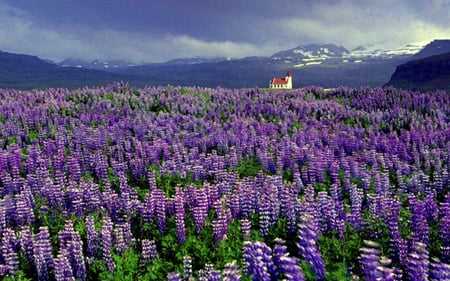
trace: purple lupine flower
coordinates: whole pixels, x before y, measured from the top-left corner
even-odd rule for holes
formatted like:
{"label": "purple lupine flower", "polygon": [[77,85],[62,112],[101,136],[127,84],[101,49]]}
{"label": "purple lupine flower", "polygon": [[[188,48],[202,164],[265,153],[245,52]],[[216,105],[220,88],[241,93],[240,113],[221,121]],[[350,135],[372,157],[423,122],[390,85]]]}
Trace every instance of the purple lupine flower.
{"label": "purple lupine flower", "polygon": [[100,180],[105,179],[107,175],[107,170],[108,166],[107,161],[107,157],[104,155],[99,151],[97,151],[94,156],[93,158],[94,163],[93,163],[95,171],[95,173]]}
{"label": "purple lupine flower", "polygon": [[15,144],[8,146],[10,152],[8,156],[8,160],[11,172],[13,179],[17,179],[20,177],[21,163],[21,148]]}
{"label": "purple lupine flower", "polygon": [[77,182],[80,180],[81,176],[81,168],[79,162],[80,155],[76,153],[76,154],[70,156],[68,165],[69,173],[69,180],[72,181]]}
{"label": "purple lupine flower", "polygon": [[179,244],[183,244],[184,243],[186,239],[185,218],[184,198],[184,194],[180,186],[176,188],[175,201],[175,214],[177,233],[177,239]]}
{"label": "purple lupine flower", "polygon": [[0,250],[0,254],[2,255],[6,265],[8,266],[10,275],[13,275],[15,271],[19,270],[19,263],[17,249],[17,239],[13,230],[9,229],[4,230],[2,240],[1,238],[2,244]]}
{"label": "purple lupine flower", "polygon": [[431,192],[426,195],[424,202],[425,214],[428,224],[429,224],[438,219],[439,215],[439,208],[437,204],[436,196],[436,192]]}
{"label": "purple lupine flower", "polygon": [[275,245],[273,251],[273,259],[274,263],[278,270],[279,278],[282,278],[284,280],[301,281],[305,280],[304,276],[301,270],[298,260],[294,257],[289,256],[287,251],[287,247],[283,244],[286,242],[281,239],[277,238],[275,240]]}
{"label": "purple lupine flower", "polygon": [[123,254],[125,251],[127,247],[127,244],[125,240],[123,229],[123,223],[116,223],[113,228],[113,234],[112,232],[113,241],[113,245],[115,245],[115,249],[118,253]]}
{"label": "purple lupine flower", "polygon": [[408,256],[406,271],[409,280],[422,281],[428,280],[429,264],[429,256],[425,244],[417,242],[412,245],[412,249]]}
{"label": "purple lupine flower", "polygon": [[411,244],[415,244],[413,243],[418,242],[424,243],[427,247],[429,244],[429,227],[426,216],[425,211],[425,203],[416,199],[413,195],[409,196],[410,208],[412,215],[411,220],[411,224],[412,234],[410,238]]}
{"label": "purple lupine flower", "polygon": [[291,190],[286,192],[288,193],[287,197],[287,201],[285,205],[285,209],[287,220],[287,229],[288,233],[293,234],[296,232],[297,226],[297,212],[296,208],[297,198],[297,194]]}
{"label": "purple lupine flower", "polygon": [[317,280],[325,280],[325,266],[320,253],[317,243],[318,235],[315,230],[315,226],[312,224],[311,217],[307,215],[304,215],[301,220],[298,226],[299,231],[298,232],[299,242],[298,240],[297,246],[301,256],[311,267],[315,273]]}
{"label": "purple lupine flower", "polygon": [[227,210],[229,211],[222,203],[219,199],[213,204],[215,205],[216,213],[216,217],[212,222],[212,227],[214,234],[214,239],[215,243],[219,243],[222,239],[226,239],[226,235],[228,232]]}
{"label": "purple lupine flower", "polygon": [[214,266],[211,264],[205,264],[205,268],[199,276],[199,281],[201,280],[214,281],[220,281],[222,280],[220,271],[214,269]]}
{"label": "purple lupine flower", "polygon": [[251,237],[251,222],[250,220],[246,218],[242,218],[241,221],[241,231],[243,236],[248,238]]}
{"label": "purple lupine flower", "polygon": [[110,216],[104,216],[102,220],[102,225],[100,237],[102,253],[102,259],[105,261],[107,269],[111,272],[115,270],[115,264],[112,258],[111,250],[112,244],[112,235],[113,227]]}
{"label": "purple lupine flower", "polygon": [[349,216],[349,222],[352,223],[353,227],[357,230],[361,227],[361,214],[363,198],[363,190],[359,188],[358,189],[356,185],[352,184],[350,186],[350,193],[351,209],[351,213]]}
{"label": "purple lupine flower", "polygon": [[68,253],[66,255],[71,265],[73,272],[73,276],[78,279],[85,280],[86,278],[86,271],[85,262],[83,254],[83,243],[79,234],[79,233],[74,230],[72,220],[66,221],[64,230],[60,231],[58,235],[60,247],[60,249],[64,250]]}
{"label": "purple lupine flower", "polygon": [[244,241],[243,254],[246,269],[248,274],[252,276],[253,280],[269,281],[275,277],[275,266],[272,260],[271,249],[264,242],[256,241],[257,242]]}
{"label": "purple lupine flower", "polygon": [[0,277],[6,276],[10,270],[9,266],[8,265],[0,264]]}
{"label": "purple lupine flower", "polygon": [[163,191],[157,188],[152,191],[152,196],[155,203],[155,213],[157,218],[157,222],[158,228],[161,232],[165,232],[166,228],[166,199]]}
{"label": "purple lupine flower", "polygon": [[26,227],[28,228],[24,228],[19,231],[19,235],[18,242],[20,250],[24,253],[26,258],[27,262],[31,263],[33,262],[32,257],[33,259],[33,238],[31,233],[30,228]]}
{"label": "purple lupine flower", "polygon": [[237,190],[235,191],[239,196],[239,198],[241,210],[240,212],[243,217],[249,218],[251,214],[255,209],[254,201],[252,197],[255,195],[255,191],[252,187],[252,182],[249,182],[249,179],[247,179],[243,181],[241,185],[238,185]]}
{"label": "purple lupine flower", "polygon": [[405,265],[408,252],[408,247],[407,242],[400,234],[399,228],[399,224],[398,219],[399,221],[400,202],[396,200],[390,200],[386,199],[390,206],[390,210],[385,210],[386,214],[386,219],[388,223],[388,226],[390,238],[390,247],[392,252],[391,257],[394,261],[394,262],[398,264]]}
{"label": "purple lupine flower", "polygon": [[332,228],[332,218],[331,218],[333,213],[332,211],[334,210],[331,202],[331,198],[329,198],[327,193],[326,191],[322,191],[318,193],[318,196],[319,208],[321,215],[321,232],[324,233],[328,230]]}
{"label": "purple lupine flower", "polygon": [[[442,257],[442,261],[448,263],[450,262],[450,200],[448,200],[447,198],[447,202],[445,202],[441,203],[440,210],[439,231],[439,235],[442,242],[441,251]],[[450,199],[450,196],[446,196],[449,198]]]}
{"label": "purple lupine flower", "polygon": [[448,263],[444,263],[440,261],[440,260],[436,258],[432,258],[432,262],[430,264],[430,274],[429,276],[431,281],[439,281],[450,280],[450,266]]}
{"label": "purple lupine flower", "polygon": [[89,216],[88,215],[85,219],[86,231],[87,248],[87,252],[91,257],[95,257],[97,255],[99,247],[99,234],[97,230],[95,228],[95,222],[93,217]]}
{"label": "purple lupine flower", "polygon": [[64,248],[63,250],[59,252],[57,257],[55,260],[55,266],[54,270],[55,280],[58,281],[75,281],[75,279],[72,272],[72,268],[70,264],[67,251]]}
{"label": "purple lupine flower", "polygon": [[270,212],[269,199],[266,194],[262,193],[259,202],[258,210],[259,216],[260,234],[262,237],[266,237],[268,235],[270,223]]}
{"label": "purple lupine flower", "polygon": [[188,207],[191,208],[197,205],[196,191],[196,187],[194,184],[190,184],[186,186],[186,192],[184,193],[185,197],[184,199]]}
{"label": "purple lupine flower", "polygon": [[217,201],[219,198],[219,193],[218,188],[216,184],[209,184],[206,182],[204,187],[206,191],[208,200],[208,203],[209,207],[213,206],[213,203]]}
{"label": "purple lupine flower", "polygon": [[148,185],[150,192],[154,189],[157,188],[156,180],[154,171],[152,169],[148,169],[147,173]]}
{"label": "purple lupine flower", "polygon": [[33,245],[33,251],[34,261],[36,268],[38,279],[40,281],[45,281],[49,280],[49,272],[50,268],[53,268],[54,264],[52,253],[52,246],[50,240],[50,235],[47,227],[39,227],[39,233],[35,235]]}
{"label": "purple lupine flower", "polygon": [[196,232],[198,233],[203,226],[208,215],[208,209],[209,211],[207,195],[205,188],[201,188],[196,190],[197,206],[193,207],[191,211],[192,216],[195,224]]}
{"label": "purple lupine flower", "polygon": [[30,225],[34,222],[35,218],[34,216],[33,207],[28,201],[23,194],[21,194],[16,196],[15,205],[15,220],[16,224],[21,225]]}
{"label": "purple lupine flower", "polygon": [[153,240],[143,239],[141,242],[142,252],[141,256],[144,263],[145,264],[147,264],[151,263],[152,260],[158,258],[159,255],[158,254],[156,247],[155,241]]}
{"label": "purple lupine flower", "polygon": [[4,198],[0,199],[0,236],[6,228],[7,227],[6,220],[6,214],[7,212],[6,207],[6,203]]}
{"label": "purple lupine flower", "polygon": [[91,180],[85,181],[87,180],[82,180],[80,183],[80,188],[82,191],[82,199],[81,199],[83,203],[82,206],[84,208],[83,212],[86,213],[94,211],[98,209],[98,208],[102,203],[101,197],[101,193],[98,185]]}
{"label": "purple lupine flower", "polygon": [[193,277],[192,259],[190,256],[184,256],[183,259],[183,273],[182,271],[183,280],[188,280]]}
{"label": "purple lupine flower", "polygon": [[223,276],[223,281],[239,281],[241,280],[240,271],[238,266],[236,263],[236,261],[231,262],[233,263],[229,263],[225,264],[222,276]]}
{"label": "purple lupine flower", "polygon": [[227,196],[227,205],[229,206],[232,216],[234,219],[238,219],[241,213],[240,207],[239,196],[237,193],[235,193]]}
{"label": "purple lupine flower", "polygon": [[180,275],[179,273],[172,272],[168,274],[168,281],[181,281],[183,280]]}
{"label": "purple lupine flower", "polygon": [[377,243],[370,241],[365,241],[366,247],[360,249],[361,254],[359,259],[363,279],[369,281],[373,281],[380,280],[384,275],[382,271],[383,268],[380,263],[380,255],[379,246]]}
{"label": "purple lupine flower", "polygon": [[155,215],[155,202],[154,200],[151,192],[150,192],[146,194],[145,198],[145,202],[143,205],[143,212],[142,210],[143,222],[151,224]]}

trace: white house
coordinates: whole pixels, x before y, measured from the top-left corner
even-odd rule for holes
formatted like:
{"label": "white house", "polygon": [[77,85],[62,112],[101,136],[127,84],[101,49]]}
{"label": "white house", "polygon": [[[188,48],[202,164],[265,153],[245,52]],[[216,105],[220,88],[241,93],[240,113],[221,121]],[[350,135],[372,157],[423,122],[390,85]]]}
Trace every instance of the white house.
{"label": "white house", "polygon": [[269,88],[274,89],[292,89],[292,77],[290,72],[288,71],[285,76],[284,78],[276,77],[271,80],[270,81]]}

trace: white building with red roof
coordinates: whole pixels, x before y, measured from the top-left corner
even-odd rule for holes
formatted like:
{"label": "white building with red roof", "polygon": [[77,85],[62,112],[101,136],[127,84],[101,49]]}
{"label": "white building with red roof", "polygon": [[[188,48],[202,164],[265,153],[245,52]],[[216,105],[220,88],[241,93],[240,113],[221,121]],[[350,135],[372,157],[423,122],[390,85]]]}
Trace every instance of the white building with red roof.
{"label": "white building with red roof", "polygon": [[292,77],[290,72],[288,71],[285,76],[284,78],[276,77],[271,80],[270,81],[269,88],[274,89],[292,89]]}

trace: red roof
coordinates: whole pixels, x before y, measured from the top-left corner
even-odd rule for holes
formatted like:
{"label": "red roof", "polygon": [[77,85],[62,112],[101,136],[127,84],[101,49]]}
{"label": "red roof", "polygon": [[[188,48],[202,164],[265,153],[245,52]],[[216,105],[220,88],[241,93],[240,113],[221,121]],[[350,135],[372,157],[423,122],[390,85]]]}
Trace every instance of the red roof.
{"label": "red roof", "polygon": [[277,77],[272,80],[272,84],[285,84],[289,83],[284,79],[286,78],[281,78]]}
{"label": "red roof", "polygon": [[290,71],[287,71],[286,75],[287,77],[291,77],[291,75]]}

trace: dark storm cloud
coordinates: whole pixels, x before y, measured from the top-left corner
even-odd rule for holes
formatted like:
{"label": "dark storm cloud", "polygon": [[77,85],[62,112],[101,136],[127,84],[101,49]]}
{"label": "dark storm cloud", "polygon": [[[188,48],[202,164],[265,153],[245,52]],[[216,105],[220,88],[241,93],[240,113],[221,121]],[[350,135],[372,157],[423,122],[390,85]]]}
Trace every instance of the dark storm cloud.
{"label": "dark storm cloud", "polygon": [[115,58],[138,61],[161,61],[176,57],[197,56],[228,56],[267,55],[281,48],[290,48],[302,43],[334,43],[352,47],[362,44],[378,42],[405,43],[416,41],[429,41],[435,38],[450,37],[449,0],[414,1],[400,0],[342,0],[312,1],[276,0],[266,1],[254,0],[246,1],[230,0],[226,1],[212,0],[162,0],[152,1],[138,0],[128,1],[108,0],[60,1],[52,0],[41,1],[33,0],[0,0],[0,49],[31,53],[54,59],[70,57],[111,59]]}

